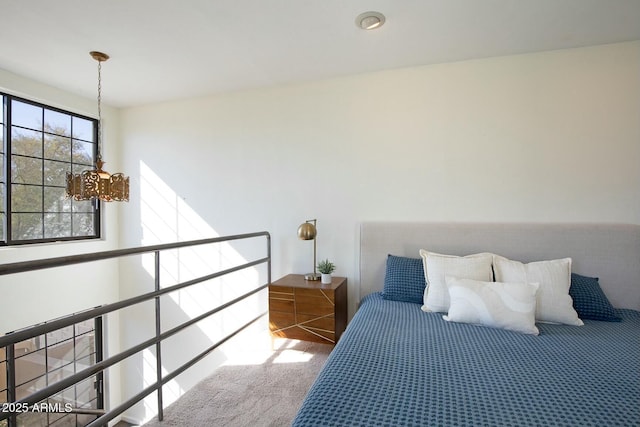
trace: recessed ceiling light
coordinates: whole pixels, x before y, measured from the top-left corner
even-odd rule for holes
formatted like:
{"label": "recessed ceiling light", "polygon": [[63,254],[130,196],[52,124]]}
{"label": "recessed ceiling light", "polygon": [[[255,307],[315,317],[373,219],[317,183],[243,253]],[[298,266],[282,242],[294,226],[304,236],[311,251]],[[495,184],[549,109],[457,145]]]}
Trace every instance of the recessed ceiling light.
{"label": "recessed ceiling light", "polygon": [[370,30],[375,29],[380,27],[384,24],[385,20],[385,16],[378,12],[373,11],[369,11],[361,14],[357,17],[355,22],[358,27],[364,30]]}

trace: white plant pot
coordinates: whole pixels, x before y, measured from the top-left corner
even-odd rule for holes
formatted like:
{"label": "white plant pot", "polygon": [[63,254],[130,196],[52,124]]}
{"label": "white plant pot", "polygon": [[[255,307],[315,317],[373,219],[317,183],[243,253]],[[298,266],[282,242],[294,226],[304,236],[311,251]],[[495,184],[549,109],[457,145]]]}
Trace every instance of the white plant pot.
{"label": "white plant pot", "polygon": [[321,283],[324,284],[331,284],[332,280],[332,275],[330,274],[326,274],[322,273],[321,276]]}

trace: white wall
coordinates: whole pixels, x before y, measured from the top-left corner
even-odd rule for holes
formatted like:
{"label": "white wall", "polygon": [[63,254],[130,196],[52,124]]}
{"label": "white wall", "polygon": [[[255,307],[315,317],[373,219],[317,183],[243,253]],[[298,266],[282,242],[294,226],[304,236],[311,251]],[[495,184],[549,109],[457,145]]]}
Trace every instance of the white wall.
{"label": "white wall", "polygon": [[[593,47],[478,60],[388,71],[297,85],[276,87],[128,109],[123,112],[125,168],[133,174],[143,165],[166,184],[174,198],[186,206],[208,227],[221,235],[263,229],[273,233],[274,278],[292,272],[303,273],[311,269],[311,243],[297,240],[296,227],[306,219],[318,218],[318,257],[335,260],[338,274],[349,277],[352,309],[356,292],[358,223],[368,220],[491,221],[596,221],[640,223],[640,42]],[[122,241],[130,246],[140,242],[141,232],[137,220],[124,223]],[[139,212],[139,179],[135,179],[130,213]]]}

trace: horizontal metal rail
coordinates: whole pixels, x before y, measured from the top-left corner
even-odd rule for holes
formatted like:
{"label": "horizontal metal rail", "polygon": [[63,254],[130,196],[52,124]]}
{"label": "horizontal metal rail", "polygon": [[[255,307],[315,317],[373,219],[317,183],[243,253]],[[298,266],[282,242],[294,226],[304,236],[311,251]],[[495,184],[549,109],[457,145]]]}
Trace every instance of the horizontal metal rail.
{"label": "horizontal metal rail", "polygon": [[88,262],[110,259],[139,254],[150,253],[187,247],[245,239],[256,237],[267,237],[270,246],[270,235],[267,231],[250,233],[196,240],[138,247],[97,252],[50,258],[41,260],[26,261],[4,264],[0,265],[0,276],[4,275],[50,268],[59,267]]}
{"label": "horizontal metal rail", "polygon": [[76,313],[71,316],[67,316],[49,321],[50,322],[35,325],[25,329],[18,330],[4,336],[0,337],[0,348],[11,343],[15,343],[66,327],[71,325],[141,303],[148,301],[160,296],[209,280],[270,261],[268,256],[257,260],[204,276],[155,291],[143,294],[124,300]]}
{"label": "horizontal metal rail", "polygon": [[[270,235],[267,231],[213,238],[126,249],[107,251],[0,265],[0,276],[57,267],[148,253],[155,253],[155,276],[156,287],[154,291],[113,303],[104,305],[13,332],[0,337],[0,346],[12,350],[13,344],[138,304],[152,300],[156,300],[156,336],[98,362],[93,365],[37,391],[20,400],[11,400],[18,405],[25,404],[31,406],[103,371],[108,368],[149,347],[155,345],[158,352],[157,357],[158,369],[156,382],[110,411],[94,410],[83,411],[99,417],[90,426],[105,425],[119,415],[153,392],[158,392],[158,418],[162,421],[162,386],[201,360],[221,345],[265,315],[263,313],[194,357],[181,366],[163,376],[160,369],[161,351],[160,342],[201,321],[265,289],[271,281],[271,244]],[[162,251],[257,237],[265,237],[267,242],[267,256],[262,258],[161,289],[159,287],[159,255]],[[267,267],[267,282],[252,290],[162,333],[160,331],[160,296],[238,271],[265,263]],[[0,420],[9,419],[10,426],[14,422],[16,413],[0,413]],[[12,351],[7,351],[7,358],[14,357]],[[82,409],[72,411],[82,413]]]}
{"label": "horizontal metal rail", "polygon": [[96,374],[153,345],[158,341],[162,341],[172,336],[186,328],[212,315],[217,313],[230,306],[266,288],[269,284],[265,284],[243,295],[201,315],[187,321],[159,335],[159,337],[154,337],[140,343],[130,348],[80,371],[33,393],[27,397],[15,402],[18,404],[27,404],[30,406],[48,397],[56,394],[75,384]]}

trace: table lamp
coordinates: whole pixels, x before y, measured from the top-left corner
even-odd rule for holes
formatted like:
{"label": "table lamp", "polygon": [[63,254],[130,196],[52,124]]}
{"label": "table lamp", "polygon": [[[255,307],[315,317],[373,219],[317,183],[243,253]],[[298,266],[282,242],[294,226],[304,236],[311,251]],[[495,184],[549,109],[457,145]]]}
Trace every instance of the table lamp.
{"label": "table lamp", "polygon": [[321,275],[316,272],[316,242],[317,230],[316,226],[317,220],[313,218],[312,220],[308,220],[304,223],[300,225],[297,232],[298,236],[301,240],[313,240],[313,272],[311,273],[305,274],[305,280],[319,280]]}

